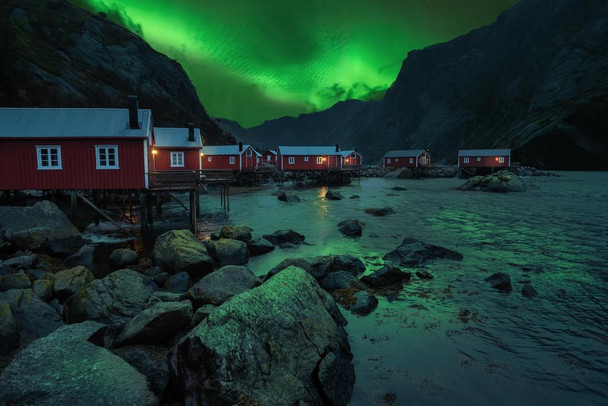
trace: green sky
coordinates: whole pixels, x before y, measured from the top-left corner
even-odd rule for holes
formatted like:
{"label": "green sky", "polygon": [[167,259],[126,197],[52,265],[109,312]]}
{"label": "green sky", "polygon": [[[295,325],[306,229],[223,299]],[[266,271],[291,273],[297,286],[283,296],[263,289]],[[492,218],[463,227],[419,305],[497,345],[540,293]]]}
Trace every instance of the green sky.
{"label": "green sky", "polygon": [[247,128],[269,119],[325,109],[346,98],[379,99],[393,82],[408,51],[451,39],[495,20],[499,13],[518,0],[214,0],[71,0],[76,4],[95,12],[104,11],[113,20],[140,34],[151,46],[181,63],[197,89],[201,101],[211,116],[234,119]]}

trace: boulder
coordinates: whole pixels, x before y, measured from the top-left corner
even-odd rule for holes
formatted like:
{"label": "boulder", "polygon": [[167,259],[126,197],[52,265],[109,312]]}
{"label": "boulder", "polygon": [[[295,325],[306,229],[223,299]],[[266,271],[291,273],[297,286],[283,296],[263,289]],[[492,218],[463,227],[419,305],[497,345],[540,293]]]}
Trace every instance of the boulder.
{"label": "boulder", "polygon": [[133,264],[137,262],[139,257],[137,253],[129,249],[115,249],[110,256],[109,261],[110,266],[115,269],[123,268],[129,265]]}
{"label": "boulder", "polygon": [[490,192],[524,192],[526,189],[526,185],[521,179],[521,178],[507,170],[503,170],[493,174],[482,176],[475,176],[468,179],[466,183],[460,186],[458,189],[463,190],[470,190]]}
{"label": "boulder", "polygon": [[162,285],[164,289],[170,292],[177,293],[185,293],[188,289],[190,285],[190,278],[187,272],[180,272],[176,274],[169,277],[166,282]]}
{"label": "boulder", "polygon": [[334,255],[333,258],[332,271],[346,271],[356,276],[365,272],[366,268],[363,262],[359,259],[351,255],[345,254],[343,255]]}
{"label": "boulder", "polygon": [[339,223],[338,222],[339,231],[344,235],[348,237],[357,237],[362,235],[362,223],[357,220],[350,219],[352,220],[345,220]]}
{"label": "boulder", "polygon": [[251,289],[259,283],[259,279],[247,267],[230,265],[225,266],[206,276],[200,280],[188,290],[187,296],[194,304],[197,307],[207,304],[219,305],[234,296]]}
{"label": "boulder", "polygon": [[189,326],[192,318],[193,313],[192,304],[188,301],[183,301],[179,302],[159,302],[143,310],[128,322],[114,342],[114,346],[122,346],[130,344],[158,344],[162,343],[179,331]]}
{"label": "boulder", "polygon": [[82,289],[88,284],[94,280],[93,274],[84,266],[76,266],[66,270],[60,271],[55,274],[55,280],[53,288],[56,296],[61,302],[65,302],[67,299],[78,291]]}
{"label": "boulder", "polygon": [[0,375],[0,404],[20,404],[53,405],[59,403],[69,405],[156,405],[158,401],[148,387],[148,382],[144,376],[122,359],[104,348],[93,343],[98,342],[103,333],[104,325],[91,321],[78,324],[65,326],[48,335],[33,342],[16,356]]}
{"label": "boulder", "polygon": [[27,269],[33,266],[38,260],[38,254],[27,254],[25,255],[20,255],[7,259],[3,263],[3,267],[10,267],[14,269]]}
{"label": "boulder", "polygon": [[362,277],[361,281],[371,287],[375,288],[399,285],[410,280],[411,276],[411,273],[402,271],[398,268],[385,265],[371,274]]}
{"label": "boulder", "polygon": [[338,271],[336,272],[332,272],[330,273],[322,279],[321,279],[319,283],[322,288],[329,292],[332,292],[339,289],[348,289],[353,288],[362,289],[366,286],[355,276],[352,273],[344,271]]}
{"label": "boulder", "polygon": [[415,272],[415,273],[418,278],[422,280],[429,280],[434,278],[432,274],[425,270],[419,270]]}
{"label": "boulder", "polygon": [[262,237],[261,237],[247,241],[247,247],[249,256],[258,256],[269,252],[274,250],[275,246],[269,241]]}
{"label": "boulder", "polygon": [[124,325],[133,317],[142,311],[156,288],[155,284],[151,279],[132,270],[122,269],[114,272],[101,279],[96,279],[70,297],[64,304],[64,314],[69,323],[76,323],[86,320],[93,320],[109,324]]}
{"label": "boulder", "polygon": [[198,279],[213,270],[213,260],[209,255],[204,245],[188,230],[173,230],[164,233],[157,238],[154,248],[153,254],[156,264],[171,273],[188,272],[192,279]]}
{"label": "boulder", "polygon": [[166,359],[166,355],[164,351],[159,351],[157,346],[154,351],[146,351],[139,347],[125,347],[118,349],[112,351],[119,356],[147,378],[150,388],[157,398],[162,399],[169,382],[170,376]]}
{"label": "boulder", "polygon": [[359,199],[360,197],[361,196],[354,194],[356,195],[352,195],[348,198],[351,199]]}
{"label": "boulder", "polygon": [[331,190],[327,190],[326,194],[325,195],[325,199],[330,200],[341,200],[345,197],[338,192]]}
{"label": "boulder", "polygon": [[511,282],[509,275],[499,272],[497,272],[486,278],[484,280],[490,283],[491,286],[496,289],[504,292],[508,292],[512,291],[512,287]]}
{"label": "boulder", "polygon": [[[71,248],[79,248],[83,243],[81,235],[77,228],[71,223],[67,217],[56,205],[49,201],[44,200],[29,207],[0,206],[0,223],[4,229],[8,229],[12,230],[13,234],[32,229],[39,229],[31,233],[32,239],[26,238],[20,241],[30,241],[28,242],[41,241],[44,236],[44,246],[53,243]],[[43,231],[47,235],[39,234]]]}
{"label": "boulder", "polygon": [[301,201],[301,199],[295,194],[291,193],[287,193],[283,191],[278,194],[277,199],[284,202],[291,203],[296,203]]}
{"label": "boulder", "polygon": [[248,262],[247,249],[247,244],[242,241],[222,238],[222,239],[215,241],[208,241],[206,244],[207,250],[213,259],[218,262],[220,266],[231,265],[243,265]]}
{"label": "boulder", "polygon": [[462,260],[462,254],[448,249],[430,244],[410,238],[405,238],[399,247],[385,255],[383,259],[388,262],[398,266],[410,266],[419,265],[427,261],[439,258],[439,259]]}
{"label": "boulder", "polygon": [[221,229],[219,234],[219,238],[223,238],[243,241],[244,242],[248,242],[252,237],[252,229],[248,227],[226,226]]}
{"label": "boulder", "polygon": [[354,371],[348,338],[343,326],[345,322],[333,300],[306,271],[292,267],[278,274],[259,287],[243,293],[226,302],[214,311],[175,346],[169,355],[169,369],[178,385],[176,389],[184,404],[237,404],[241,402],[264,405],[323,404],[345,405],[350,398],[354,382]]}
{"label": "boulder", "polygon": [[26,289],[31,287],[31,281],[29,277],[24,273],[15,273],[1,276],[0,277],[0,292],[6,291],[10,289]]}
{"label": "boulder", "polygon": [[85,267],[90,270],[93,270],[93,262],[95,247],[91,245],[83,245],[78,251],[71,255],[65,258],[63,264],[67,268],[72,268],[77,266],[81,266]]}
{"label": "boulder", "polygon": [[157,291],[152,294],[146,305],[146,308],[151,306],[157,303],[164,302],[178,302],[184,300],[185,296],[184,294],[177,293],[171,292]]}
{"label": "boulder", "polygon": [[49,302],[53,297],[53,281],[48,279],[40,279],[33,282],[32,287],[33,292],[41,299],[46,302]]}
{"label": "boulder", "polygon": [[155,282],[158,287],[163,287],[170,277],[170,275],[168,273],[164,272],[160,272],[153,277],[153,281]]}
{"label": "boulder", "polygon": [[378,305],[378,300],[374,295],[364,291],[358,291],[353,296],[355,300],[350,306],[350,311],[354,314],[364,316],[370,314]]}
{"label": "boulder", "polygon": [[290,267],[297,267],[305,270],[306,271],[317,280],[320,280],[328,275],[333,269],[334,258],[328,255],[326,256],[320,256],[309,258],[289,258],[284,260],[269,271],[265,277],[265,281],[278,273]]}
{"label": "boulder", "polygon": [[0,300],[0,356],[8,353],[19,347],[19,332],[16,320],[13,314],[10,304]]}
{"label": "boulder", "polygon": [[49,229],[45,227],[34,227],[28,229],[20,230],[13,233],[11,241],[13,247],[17,249],[37,251],[49,245],[47,238],[50,233]]}
{"label": "boulder", "polygon": [[292,230],[278,230],[271,234],[263,235],[263,237],[270,242],[275,245],[280,245],[284,243],[299,244],[305,240],[304,236]]}
{"label": "boulder", "polygon": [[389,214],[394,214],[395,212],[392,208],[388,207],[383,207],[385,208],[371,208],[365,209],[365,213],[371,214],[375,216],[385,216]]}
{"label": "boulder", "polygon": [[533,297],[537,295],[538,293],[536,289],[530,284],[528,283],[529,284],[525,284],[522,288],[521,294],[525,297]]}
{"label": "boulder", "polygon": [[216,309],[218,307],[210,304],[206,304],[197,309],[194,314],[191,323],[191,329],[197,326],[203,320],[208,317],[208,315]]}
{"label": "boulder", "polygon": [[407,188],[400,187],[398,186],[394,186],[396,187],[392,187],[391,190],[398,191],[407,191]]}

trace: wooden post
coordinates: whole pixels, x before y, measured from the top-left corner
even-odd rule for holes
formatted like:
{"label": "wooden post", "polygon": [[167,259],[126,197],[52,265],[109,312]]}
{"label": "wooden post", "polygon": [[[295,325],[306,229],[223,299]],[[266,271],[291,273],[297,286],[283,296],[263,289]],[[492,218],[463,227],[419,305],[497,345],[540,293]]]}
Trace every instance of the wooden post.
{"label": "wooden post", "polygon": [[77,204],[77,199],[76,201],[77,196],[76,195],[76,191],[72,190],[71,192],[70,190],[70,208],[72,212],[74,212],[76,208]]}
{"label": "wooden post", "polygon": [[146,208],[148,219],[149,224],[153,226],[154,220],[153,221],[152,201],[152,197],[150,193],[146,191],[146,199],[145,197]]}
{"label": "wooden post", "polygon": [[227,207],[227,211],[231,210],[230,209],[230,200],[229,187],[227,183],[226,188],[226,193]]}
{"label": "wooden post", "polygon": [[195,233],[196,231],[196,226],[197,216],[195,191],[193,190],[194,191],[190,191],[190,219],[192,231]]}
{"label": "wooden post", "polygon": [[144,191],[140,191],[139,193],[140,209],[140,217],[142,234],[148,231],[148,217],[147,210],[146,195]]}
{"label": "wooden post", "polygon": [[199,213],[201,212],[200,199],[200,195],[198,189],[196,189],[195,192],[196,201],[197,211]]}
{"label": "wooden post", "polygon": [[162,214],[162,202],[161,197],[162,195],[160,191],[157,191],[156,194],[156,211],[159,216]]}

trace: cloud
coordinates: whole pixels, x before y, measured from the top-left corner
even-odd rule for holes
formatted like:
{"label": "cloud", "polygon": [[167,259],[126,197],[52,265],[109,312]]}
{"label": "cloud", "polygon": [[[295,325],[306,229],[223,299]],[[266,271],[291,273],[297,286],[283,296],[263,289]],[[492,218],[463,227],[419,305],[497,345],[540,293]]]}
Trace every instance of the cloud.
{"label": "cloud", "polygon": [[339,83],[334,83],[331,87],[326,87],[317,92],[317,96],[330,105],[343,100],[356,99],[364,101],[371,101],[382,100],[386,92],[387,88],[380,86],[376,86],[372,87],[362,82],[357,82],[349,86],[345,86]]}

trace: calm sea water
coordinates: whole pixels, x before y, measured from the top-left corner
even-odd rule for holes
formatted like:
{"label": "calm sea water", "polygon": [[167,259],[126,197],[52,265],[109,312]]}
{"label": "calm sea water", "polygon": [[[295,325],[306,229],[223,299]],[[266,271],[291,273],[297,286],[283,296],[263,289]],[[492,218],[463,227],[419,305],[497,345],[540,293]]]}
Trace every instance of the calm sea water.
{"label": "calm sea water", "polygon": [[[369,179],[338,189],[347,199],[330,202],[322,198],[327,189],[319,187],[295,191],[304,201],[294,204],[284,204],[271,195],[273,189],[231,196],[231,210],[226,216],[220,209],[218,196],[206,195],[201,200],[203,214],[197,230],[201,239],[226,224],[247,225],[258,235],[289,228],[304,234],[309,245],[275,252],[251,259],[248,267],[261,276],[285,258],[348,253],[364,260],[369,271],[380,267],[382,256],[399,245],[403,238],[412,237],[461,252],[465,259],[460,262],[439,260],[424,267],[435,276],[430,282],[414,278],[396,297],[379,297],[379,308],[366,317],[353,316],[345,310],[357,378],[351,404],[478,405],[541,405],[572,404],[607,405],[608,397],[608,173],[565,173],[556,177],[530,178],[535,187],[524,193],[492,194],[454,190],[463,181],[458,179],[405,180]],[[500,271],[510,275],[514,290],[506,295],[490,288],[483,278]],[[365,223],[363,236],[356,239],[342,237],[336,225],[344,219],[357,219]],[[158,229],[168,228],[188,218],[180,207],[168,207]],[[391,206],[396,214],[376,218],[363,212],[365,208]],[[534,299],[521,296],[522,284],[530,282],[540,294]],[[392,191],[395,186],[406,187],[408,191]],[[356,193],[361,199],[347,198]]]}

